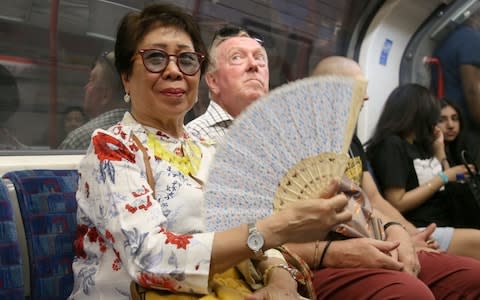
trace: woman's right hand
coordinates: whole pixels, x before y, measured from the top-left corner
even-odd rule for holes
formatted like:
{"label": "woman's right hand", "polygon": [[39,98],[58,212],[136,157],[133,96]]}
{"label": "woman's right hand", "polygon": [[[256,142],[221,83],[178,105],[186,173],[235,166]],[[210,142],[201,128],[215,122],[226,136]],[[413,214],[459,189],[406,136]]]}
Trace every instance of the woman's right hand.
{"label": "woman's right hand", "polygon": [[339,181],[333,179],[326,191],[318,198],[298,201],[288,206],[280,212],[257,222],[257,226],[261,232],[273,238],[268,242],[275,246],[287,243],[301,243],[324,239],[328,232],[336,225],[350,221],[352,217],[352,213],[344,209],[348,202],[347,197],[343,194],[337,194],[339,187]]}

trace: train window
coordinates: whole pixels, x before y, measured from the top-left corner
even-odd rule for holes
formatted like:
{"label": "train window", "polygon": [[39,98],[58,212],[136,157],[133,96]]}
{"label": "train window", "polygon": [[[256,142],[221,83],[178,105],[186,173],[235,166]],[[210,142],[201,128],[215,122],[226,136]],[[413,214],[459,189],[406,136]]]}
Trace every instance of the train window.
{"label": "train window", "polygon": [[[30,0],[16,0],[3,3],[0,17],[0,155],[10,155],[14,153],[62,153],[56,149],[63,149],[68,154],[70,150],[84,151],[87,146],[81,145],[65,147],[64,139],[72,129],[81,125],[102,113],[87,107],[97,102],[87,95],[95,73],[94,62],[100,58],[112,68],[108,52],[113,50],[116,27],[122,16],[129,11],[137,10],[155,1],[117,0],[54,0],[50,1]],[[235,24],[257,32],[264,37],[270,64],[271,88],[292,80],[305,77],[316,62],[327,55],[346,55],[349,38],[367,0],[282,1],[278,0],[264,1],[259,0],[233,1],[172,0],[168,1],[186,9],[198,20],[205,40],[208,44],[217,28],[227,24]],[[189,115],[191,119],[202,113],[208,104],[206,85],[202,83],[199,102]],[[122,95],[116,94],[117,101],[122,101]]]}

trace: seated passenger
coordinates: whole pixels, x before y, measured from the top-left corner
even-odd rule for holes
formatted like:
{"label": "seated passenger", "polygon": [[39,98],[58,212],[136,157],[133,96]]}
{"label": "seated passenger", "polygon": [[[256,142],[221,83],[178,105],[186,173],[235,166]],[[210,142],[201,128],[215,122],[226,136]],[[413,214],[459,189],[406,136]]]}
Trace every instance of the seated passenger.
{"label": "seated passenger", "polygon": [[0,65],[0,150],[14,150],[27,148],[24,144],[19,141],[7,126],[8,121],[16,112],[20,104],[20,99],[19,92],[16,81],[12,74],[2,65]]}
{"label": "seated passenger", "polygon": [[[246,107],[269,91],[269,80],[268,57],[261,38],[257,35],[253,36],[243,28],[226,26],[216,32],[209,50],[209,54],[212,61],[207,70],[205,80],[209,89],[210,103],[205,113],[187,124],[187,128],[197,136],[204,136],[219,142],[226,133],[234,118],[238,116]],[[233,62],[232,57],[240,53],[243,58],[240,62]],[[257,79],[245,82],[241,79],[250,76]],[[251,62],[249,56],[254,58]]]}
{"label": "seated passenger", "polygon": [[441,111],[440,120],[438,124],[439,127],[442,131],[445,145],[446,159],[448,160],[442,162],[442,164],[447,163],[446,167],[463,164],[462,155],[462,151],[466,151],[467,158],[471,162],[476,161],[480,156],[480,145],[477,136],[472,135],[466,128],[467,125],[459,108],[453,102],[446,98],[440,99]]}
{"label": "seated passenger", "polygon": [[85,87],[84,106],[85,113],[91,118],[90,121],[69,133],[59,146],[60,149],[83,150],[87,149],[89,145],[91,136],[95,129],[107,129],[121,120],[128,106],[123,100],[123,89],[121,80],[115,68],[115,60],[113,52],[103,54],[97,58],[90,73],[90,77],[88,82]]}
{"label": "seated passenger", "polygon": [[436,126],[440,115],[440,105],[428,89],[417,84],[407,84],[397,88],[391,93],[386,102],[372,137],[368,142],[367,152],[380,187],[386,199],[417,227],[423,227],[433,223],[440,227],[445,227],[438,239],[441,244],[445,243],[444,248],[452,253],[469,256],[480,259],[480,253],[476,250],[480,245],[480,231],[471,229],[453,229],[449,199],[450,195],[444,191],[449,182],[456,182],[458,173],[465,174],[466,170],[465,166],[461,165],[443,169],[440,162],[445,158],[445,154],[442,133]]}
{"label": "seated passenger", "polygon": [[[351,220],[351,214],[343,209],[348,201],[344,195],[337,195],[327,199],[312,199],[300,202],[275,215],[222,232],[205,232],[205,220],[202,209],[203,197],[201,182],[205,177],[215,149],[191,135],[183,125],[183,118],[196,101],[201,74],[209,63],[199,30],[192,17],[174,6],[157,4],[148,6],[140,12],[131,12],[123,18],[118,29],[115,48],[116,66],[121,75],[127,98],[131,100],[131,109],[118,124],[107,130],[96,130],[92,137],[92,142],[79,168],[80,176],[77,213],[78,235],[75,242],[76,256],[73,266],[76,281],[70,299],[118,299],[130,296],[129,286],[132,279],[146,287],[178,292],[205,294],[209,291],[209,278],[249,258],[261,256],[262,251],[289,242],[305,242],[323,238],[334,225]],[[270,273],[268,285],[258,292],[268,294],[273,299],[298,299],[296,282],[285,268],[273,267]],[[275,257],[259,263],[260,270],[278,263],[279,258]],[[247,243],[247,237],[259,243]],[[295,227],[284,226],[295,223]]]}
{"label": "seated passenger", "polygon": [[[443,168],[449,168],[450,166],[461,165],[465,162],[472,163],[477,163],[476,167],[478,167],[480,156],[478,137],[467,130],[467,125],[464,120],[463,116],[457,106],[446,98],[440,99],[441,111],[440,119],[438,126],[442,131],[445,147],[446,158],[442,162]],[[464,184],[464,180],[460,179],[460,183],[450,184],[447,186],[447,190],[450,195],[452,225],[459,227],[467,227],[480,228],[480,208],[479,204],[480,200],[479,190],[471,190],[470,185]],[[473,173],[477,171],[470,169]]]}

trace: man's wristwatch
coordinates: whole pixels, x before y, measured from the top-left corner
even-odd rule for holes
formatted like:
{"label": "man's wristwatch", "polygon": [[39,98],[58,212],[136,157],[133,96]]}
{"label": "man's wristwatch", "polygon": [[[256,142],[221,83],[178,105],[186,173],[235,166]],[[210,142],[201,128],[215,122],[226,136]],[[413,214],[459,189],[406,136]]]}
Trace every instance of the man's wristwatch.
{"label": "man's wristwatch", "polygon": [[248,230],[247,245],[250,250],[254,253],[254,255],[253,259],[260,260],[264,259],[266,258],[262,249],[264,245],[264,239],[261,233],[257,230],[256,225],[255,223],[252,223],[248,224]]}

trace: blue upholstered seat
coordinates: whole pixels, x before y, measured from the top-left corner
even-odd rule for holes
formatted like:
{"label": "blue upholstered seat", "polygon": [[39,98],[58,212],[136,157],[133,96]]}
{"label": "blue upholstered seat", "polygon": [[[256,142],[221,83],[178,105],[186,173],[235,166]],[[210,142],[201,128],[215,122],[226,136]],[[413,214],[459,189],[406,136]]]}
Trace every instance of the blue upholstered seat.
{"label": "blue upholstered seat", "polygon": [[14,216],[14,214],[7,190],[4,184],[0,180],[0,299],[22,300],[25,298],[24,287],[24,283],[22,275],[22,265],[19,247],[19,243]]}
{"label": "blue upholstered seat", "polygon": [[78,174],[76,170],[29,170],[9,172],[3,176],[11,180],[15,187],[24,224],[29,254],[31,296],[32,300],[47,300],[66,299],[72,290],[73,284],[72,262],[74,257],[73,244],[76,228],[76,202],[75,195],[78,183]]}

